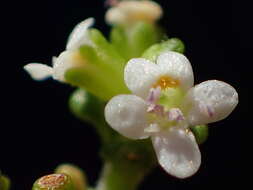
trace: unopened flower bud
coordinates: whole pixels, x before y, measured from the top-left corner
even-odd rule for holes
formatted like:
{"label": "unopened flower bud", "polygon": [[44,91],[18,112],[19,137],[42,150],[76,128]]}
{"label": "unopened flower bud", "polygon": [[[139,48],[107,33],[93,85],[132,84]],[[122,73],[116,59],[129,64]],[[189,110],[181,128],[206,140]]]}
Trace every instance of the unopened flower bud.
{"label": "unopened flower bud", "polygon": [[79,168],[78,167],[71,164],[62,164],[58,166],[55,171],[57,173],[63,173],[69,175],[71,178],[75,187],[75,190],[85,190],[87,189],[87,185],[85,173]]}
{"label": "unopened flower bud", "polygon": [[143,0],[145,1],[128,0],[130,1],[123,1],[118,3],[107,11],[105,18],[106,22],[110,24],[128,25],[135,22],[142,21],[153,23],[159,19],[160,19],[163,13],[163,11],[160,5],[153,1]]}
{"label": "unopened flower bud", "polygon": [[35,182],[33,186],[32,190],[75,190],[75,188],[73,184],[72,180],[70,176],[66,174],[50,174],[52,175],[47,175],[40,178],[36,181]]}

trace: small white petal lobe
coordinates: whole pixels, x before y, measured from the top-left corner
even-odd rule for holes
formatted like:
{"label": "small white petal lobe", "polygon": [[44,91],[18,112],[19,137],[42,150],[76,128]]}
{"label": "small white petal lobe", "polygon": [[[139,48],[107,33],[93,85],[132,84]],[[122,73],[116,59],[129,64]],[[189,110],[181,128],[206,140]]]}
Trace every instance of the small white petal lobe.
{"label": "small white petal lobe", "polygon": [[32,63],[25,65],[24,68],[31,76],[34,80],[43,80],[47,78],[52,76],[53,72],[53,68],[44,64],[36,63]]}
{"label": "small white petal lobe", "polygon": [[95,23],[94,18],[89,18],[76,25],[76,26],[71,33],[69,37],[69,39],[66,48],[68,50],[72,50],[77,49],[81,46],[87,44],[88,46],[91,42],[90,40],[87,32],[89,27],[90,27]]}

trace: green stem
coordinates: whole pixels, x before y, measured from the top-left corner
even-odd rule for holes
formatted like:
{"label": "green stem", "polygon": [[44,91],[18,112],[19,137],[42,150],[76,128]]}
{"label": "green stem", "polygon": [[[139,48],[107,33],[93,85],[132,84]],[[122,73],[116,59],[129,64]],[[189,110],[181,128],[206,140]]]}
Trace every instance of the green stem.
{"label": "green stem", "polygon": [[136,190],[138,186],[144,177],[145,174],[135,171],[131,167],[127,170],[123,170],[123,169],[120,165],[120,163],[118,164],[108,162],[106,163],[105,163],[104,167],[101,173],[101,176],[98,182],[96,190]]}
{"label": "green stem", "polygon": [[103,169],[102,169],[100,178],[98,182],[96,190],[136,190],[146,175],[151,172],[154,167],[156,167],[156,163],[155,156],[153,150],[150,145],[151,142],[148,140],[140,140],[136,142],[126,139],[114,139],[110,144],[112,145],[106,145],[102,146],[101,155],[105,163]]}

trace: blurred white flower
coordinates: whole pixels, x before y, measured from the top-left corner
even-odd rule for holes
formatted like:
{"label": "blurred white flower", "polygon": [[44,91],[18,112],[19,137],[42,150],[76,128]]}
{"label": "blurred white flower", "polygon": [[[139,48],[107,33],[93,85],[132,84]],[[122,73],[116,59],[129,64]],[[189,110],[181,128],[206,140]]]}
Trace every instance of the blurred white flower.
{"label": "blurred white flower", "polygon": [[128,1],[123,1],[116,3],[114,3],[114,6],[107,11],[105,17],[106,22],[110,24],[121,24],[123,25],[132,23],[138,21],[145,21],[150,23],[154,23],[156,20],[160,19],[163,13],[162,9],[160,5],[153,1],[145,0],[141,1],[131,0],[126,0]]}
{"label": "blurred white flower", "polygon": [[175,52],[169,51],[161,54],[158,58],[156,63],[154,63],[142,58],[133,59],[128,62],[125,68],[124,75],[125,82],[128,88],[132,91],[133,95],[119,95],[112,98],[105,107],[105,117],[110,126],[124,136],[133,139],[141,139],[151,137],[158,160],[161,166],[170,174],[179,178],[185,178],[194,174],[198,169],[201,163],[201,155],[194,136],[188,126],[211,123],[223,119],[231,113],[238,103],[238,95],[235,89],[225,82],[214,80],[209,80],[201,83],[193,87],[194,81],[192,68],[190,63],[184,55]]}
{"label": "blurred white flower", "polygon": [[94,23],[94,18],[88,18],[77,25],[73,30],[69,37],[69,39],[66,46],[66,50],[63,52],[57,57],[53,57],[52,62],[52,66],[49,66],[45,64],[37,63],[31,63],[24,66],[24,69],[30,74],[33,79],[37,80],[41,80],[45,79],[49,77],[52,77],[57,80],[64,82],[64,75],[66,71],[67,70],[71,68],[81,66],[85,64],[83,59],[81,57],[78,49],[83,45],[91,45],[92,43],[88,35],[88,30]]}

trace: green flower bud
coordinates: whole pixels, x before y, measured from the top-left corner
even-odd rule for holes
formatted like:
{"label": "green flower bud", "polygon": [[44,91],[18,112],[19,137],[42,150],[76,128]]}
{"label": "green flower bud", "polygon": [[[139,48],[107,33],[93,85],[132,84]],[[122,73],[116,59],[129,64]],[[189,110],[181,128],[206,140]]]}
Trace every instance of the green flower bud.
{"label": "green flower bud", "polygon": [[116,48],[120,55],[126,59],[129,59],[131,55],[130,55],[129,51],[130,49],[127,37],[126,32],[125,32],[123,27],[116,27],[116,26],[112,28],[110,35],[110,40],[112,44]]}
{"label": "green flower bud", "polygon": [[195,137],[198,144],[202,144],[207,140],[208,136],[208,126],[206,125],[199,125],[191,127],[191,129]]}
{"label": "green flower bud", "polygon": [[91,123],[94,124],[102,121],[104,117],[103,112],[105,103],[100,100],[93,95],[82,89],[76,89],[72,94],[69,101],[69,106],[73,114],[79,118],[83,120]]}
{"label": "green flower bud", "polygon": [[132,57],[138,57],[142,55],[145,50],[155,43],[159,42],[158,37],[158,32],[155,27],[154,25],[142,22],[138,23],[133,27],[131,32],[130,32],[129,42],[133,45],[131,46],[133,53]]}
{"label": "green flower bud", "polygon": [[87,182],[85,174],[81,169],[76,166],[75,166],[71,164],[61,164],[56,168],[55,173],[63,173],[68,174],[71,178],[75,187],[76,190],[86,190],[87,188]]}
{"label": "green flower bud", "polygon": [[168,40],[161,43],[158,43],[153,45],[144,52],[142,56],[143,57],[150,60],[151,61],[155,62],[157,58],[162,52],[167,51],[174,51],[180,53],[184,53],[185,47],[183,43],[180,39],[176,38],[170,38],[172,39],[168,39]]}
{"label": "green flower bud", "polygon": [[75,190],[75,188],[72,181],[70,176],[66,174],[53,174],[45,176],[44,176],[40,178],[36,181],[35,182],[33,186],[32,190]]}
{"label": "green flower bud", "polygon": [[10,182],[9,178],[8,178],[5,176],[1,175],[1,172],[0,174],[0,190],[8,190],[10,187]]}
{"label": "green flower bud", "polygon": [[110,39],[112,43],[120,54],[125,58],[128,60],[135,57],[140,57],[145,50],[152,45],[160,40],[161,33],[155,25],[148,23],[143,22],[139,22],[134,24],[130,27],[123,27],[119,26],[113,27],[110,35]]}

